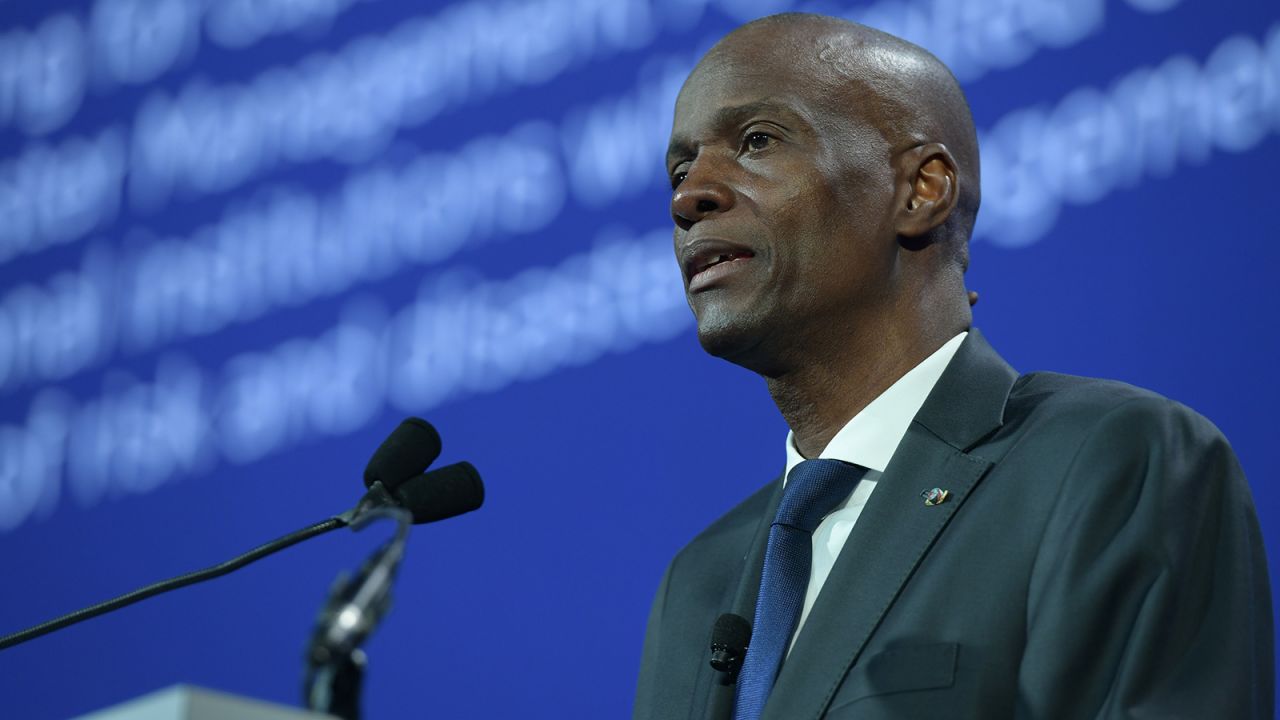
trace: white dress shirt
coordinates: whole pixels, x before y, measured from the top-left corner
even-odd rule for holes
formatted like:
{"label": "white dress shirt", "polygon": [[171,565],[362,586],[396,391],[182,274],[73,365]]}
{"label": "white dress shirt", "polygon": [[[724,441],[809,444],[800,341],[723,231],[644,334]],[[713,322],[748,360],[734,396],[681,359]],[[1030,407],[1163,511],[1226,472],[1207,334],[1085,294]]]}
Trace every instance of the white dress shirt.
{"label": "white dress shirt", "polygon": [[[801,613],[792,642],[798,635],[838,556],[883,472],[906,433],[909,426],[968,333],[963,332],[950,340],[898,380],[845,424],[820,454],[820,458],[836,459],[866,467],[868,471],[848,498],[822,520],[812,537],[812,561],[809,581]],[[805,459],[796,447],[793,435],[789,431],[786,444],[786,472],[788,476],[793,468]]]}

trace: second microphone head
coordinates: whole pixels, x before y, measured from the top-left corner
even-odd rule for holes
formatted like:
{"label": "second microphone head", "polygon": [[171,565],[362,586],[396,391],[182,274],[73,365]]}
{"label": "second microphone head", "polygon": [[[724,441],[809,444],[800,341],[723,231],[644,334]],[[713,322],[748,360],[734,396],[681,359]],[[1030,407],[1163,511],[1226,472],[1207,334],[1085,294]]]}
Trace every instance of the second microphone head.
{"label": "second microphone head", "polygon": [[366,467],[363,478],[365,486],[369,487],[379,481],[389,490],[393,491],[403,483],[422,474],[441,453],[442,445],[439,434],[431,424],[421,418],[409,417],[404,420],[383,442],[374,453]]}
{"label": "second microphone head", "polygon": [[474,465],[464,461],[445,466],[411,479],[391,491],[394,498],[411,513],[415,524],[427,523],[449,518],[478,509],[483,503],[485,494],[483,483]]}

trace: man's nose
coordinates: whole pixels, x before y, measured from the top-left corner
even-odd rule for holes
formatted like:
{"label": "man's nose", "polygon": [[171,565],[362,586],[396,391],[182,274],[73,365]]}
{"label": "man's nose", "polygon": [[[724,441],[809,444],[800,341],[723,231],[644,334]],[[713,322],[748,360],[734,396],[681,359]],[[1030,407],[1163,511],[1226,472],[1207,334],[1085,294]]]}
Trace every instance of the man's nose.
{"label": "man's nose", "polygon": [[671,204],[671,213],[676,225],[685,230],[712,214],[726,211],[732,207],[735,201],[735,193],[731,187],[714,175],[707,163],[695,163],[673,193]]}

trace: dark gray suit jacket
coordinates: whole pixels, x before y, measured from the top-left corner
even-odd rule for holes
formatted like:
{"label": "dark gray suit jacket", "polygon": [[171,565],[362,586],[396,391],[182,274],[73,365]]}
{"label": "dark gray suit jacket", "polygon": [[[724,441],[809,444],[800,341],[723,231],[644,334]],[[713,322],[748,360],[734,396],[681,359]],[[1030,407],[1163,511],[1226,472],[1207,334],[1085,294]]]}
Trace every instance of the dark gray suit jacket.
{"label": "dark gray suit jacket", "polygon": [[[861,515],[778,677],[763,717],[781,720],[816,718],[1272,718],[1274,699],[1272,610],[1262,541],[1248,486],[1229,444],[1211,423],[1179,404],[1125,384],[1044,373],[1019,376],[973,330],[917,415]],[[661,584],[649,619],[634,715],[637,719],[724,718],[731,712],[732,688],[720,686],[708,662],[711,627],[723,611],[752,619],[768,526],[780,497],[780,477],[714,523],[675,556]],[[946,503],[925,506],[919,493],[934,486],[951,491]]]}

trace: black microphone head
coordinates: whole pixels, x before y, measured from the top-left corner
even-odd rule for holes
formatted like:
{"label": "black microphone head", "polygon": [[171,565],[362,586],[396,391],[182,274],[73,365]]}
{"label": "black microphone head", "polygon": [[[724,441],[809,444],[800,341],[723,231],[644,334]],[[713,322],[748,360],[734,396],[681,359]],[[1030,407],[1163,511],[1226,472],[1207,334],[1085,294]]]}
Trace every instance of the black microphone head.
{"label": "black microphone head", "polygon": [[711,654],[710,665],[721,674],[719,684],[727,686],[735,683],[743,662],[751,638],[751,628],[749,622],[741,616],[731,613],[723,613],[717,620],[714,626],[711,641]]}
{"label": "black microphone head", "polygon": [[482,505],[484,498],[484,487],[477,470],[468,462],[463,461],[437,469],[404,482],[392,490],[392,495],[412,514],[415,525],[445,519],[477,509]]}
{"label": "black microphone head", "polygon": [[423,419],[411,417],[404,420],[383,442],[376,450],[366,467],[364,474],[364,484],[368,487],[379,481],[390,491],[406,481],[422,474],[431,463],[440,455],[442,447],[441,439],[435,428]]}
{"label": "black microphone head", "polygon": [[712,649],[722,649],[734,651],[740,653],[748,647],[751,635],[750,623],[744,617],[731,613],[723,613],[717,620],[714,626],[711,641]]}

